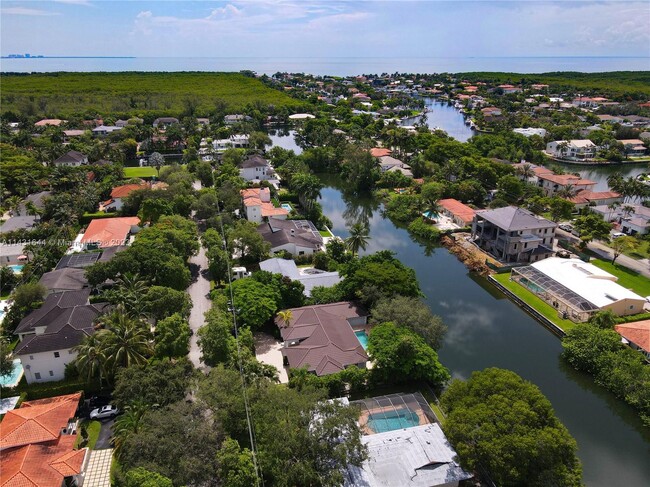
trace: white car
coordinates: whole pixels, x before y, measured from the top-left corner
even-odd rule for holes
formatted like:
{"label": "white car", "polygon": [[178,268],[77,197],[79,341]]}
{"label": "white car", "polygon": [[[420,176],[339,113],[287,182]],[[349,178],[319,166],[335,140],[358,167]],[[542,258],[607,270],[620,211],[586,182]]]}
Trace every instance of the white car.
{"label": "white car", "polygon": [[119,410],[114,406],[111,405],[107,405],[100,408],[92,410],[90,414],[90,419],[97,420],[106,419],[112,419],[118,414]]}
{"label": "white car", "polygon": [[624,233],[620,232],[616,232],[612,234],[612,238],[616,239],[618,238],[628,236]]}

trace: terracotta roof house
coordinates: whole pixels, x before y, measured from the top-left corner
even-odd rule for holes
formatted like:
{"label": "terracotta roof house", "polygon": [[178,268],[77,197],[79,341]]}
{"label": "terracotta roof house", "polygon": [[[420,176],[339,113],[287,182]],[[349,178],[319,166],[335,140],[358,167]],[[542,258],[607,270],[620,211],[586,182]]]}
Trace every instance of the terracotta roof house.
{"label": "terracotta roof house", "polygon": [[240,193],[248,221],[260,223],[270,218],[281,219],[286,219],[290,211],[283,208],[277,208],[271,203],[270,190],[267,188],[251,188],[239,191]]}
{"label": "terracotta roof house", "polygon": [[139,183],[135,183],[117,186],[112,189],[110,199],[100,204],[100,211],[119,211],[123,205],[123,199],[125,198],[134,191],[146,188],[148,186],[143,182]]}
{"label": "terracotta roof house", "polygon": [[438,204],[442,210],[442,213],[452,219],[455,223],[461,227],[469,226],[472,224],[476,211],[468,206],[457,200],[452,198],[438,200]]}
{"label": "terracotta roof house", "polygon": [[120,217],[116,218],[93,219],[88,226],[81,240],[85,247],[94,246],[101,248],[124,245],[128,242],[128,238],[130,234],[135,233],[139,230],[140,219],[137,217]]}
{"label": "terracotta roof house", "polygon": [[283,220],[272,218],[258,226],[257,231],[264,239],[271,244],[271,252],[276,253],[284,250],[293,255],[310,255],[322,249],[323,245],[323,238],[312,222],[305,220]]}
{"label": "terracotta roof house", "polygon": [[389,156],[392,154],[392,150],[391,150],[387,148],[382,148],[376,147],[378,148],[374,148],[370,149],[370,153],[372,156],[377,158],[385,156]]}
{"label": "terracotta roof house", "polygon": [[581,208],[586,206],[595,205],[597,206],[602,205],[608,205],[621,200],[621,196],[619,193],[612,191],[605,191],[599,192],[588,190],[582,190],[568,200],[575,204],[576,208]]}
{"label": "terracotta roof house", "polygon": [[616,325],[614,327],[616,332],[620,334],[622,338],[622,342],[630,346],[630,347],[643,353],[646,359],[650,360],[650,320],[644,320],[640,321],[632,322]]}
{"label": "terracotta roof house", "polygon": [[20,408],[7,412],[2,423],[0,435],[0,487],[46,487],[81,484],[88,459],[88,448],[76,450],[74,446],[77,439],[77,421],[75,417],[82,393],[67,395],[32,401],[23,402]]}
{"label": "terracotta roof house", "polygon": [[78,151],[72,150],[61,156],[52,162],[56,166],[70,166],[77,167],[81,165],[88,165],[88,157],[84,154]]}
{"label": "terracotta roof house", "polygon": [[64,124],[65,120],[57,119],[42,119],[34,124],[34,125],[39,127],[46,126],[60,126],[63,122]]}
{"label": "terracotta roof house", "polygon": [[365,329],[368,313],[365,309],[351,302],[340,302],[329,304],[290,309],[292,317],[288,326],[276,317],[276,324],[279,328],[283,341],[282,354],[285,365],[294,368],[306,367],[309,371],[319,376],[335,373],[351,366],[365,368],[368,357],[354,330],[360,331]]}
{"label": "terracotta roof house", "polygon": [[543,189],[545,196],[552,196],[559,191],[571,186],[575,191],[590,190],[598,183],[594,181],[582,178],[573,174],[555,174],[551,171],[548,172],[536,173],[537,179],[537,185]]}

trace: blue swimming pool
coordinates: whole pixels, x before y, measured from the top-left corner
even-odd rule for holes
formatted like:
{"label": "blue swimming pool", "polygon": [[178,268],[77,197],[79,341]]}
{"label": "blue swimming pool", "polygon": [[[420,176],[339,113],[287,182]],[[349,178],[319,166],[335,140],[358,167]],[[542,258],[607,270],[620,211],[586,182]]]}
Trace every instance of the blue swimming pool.
{"label": "blue swimming pool", "polygon": [[381,433],[411,427],[418,426],[420,422],[417,414],[408,408],[394,410],[385,412],[371,413],[368,418],[367,425],[370,429],[376,433]]}
{"label": "blue swimming pool", "polygon": [[18,265],[13,265],[7,266],[15,273],[13,274],[18,274],[22,273],[22,268],[23,270],[24,266],[23,264],[16,264]]}
{"label": "blue swimming pool", "polygon": [[439,218],[439,214],[435,212],[431,211],[427,211],[421,214],[427,219],[432,220],[436,220]]}
{"label": "blue swimming pool", "polygon": [[0,376],[0,385],[3,387],[14,387],[21,379],[23,375],[23,368],[21,363],[19,359],[14,359],[13,361],[14,367],[12,373],[8,375]]}
{"label": "blue swimming pool", "polygon": [[292,206],[290,204],[286,203],[283,203],[279,206],[284,209],[290,212],[291,211],[293,210]]}
{"label": "blue swimming pool", "polygon": [[365,350],[367,349],[368,343],[368,336],[366,332],[362,330],[360,331],[356,331],[355,334],[358,340],[364,349]]}

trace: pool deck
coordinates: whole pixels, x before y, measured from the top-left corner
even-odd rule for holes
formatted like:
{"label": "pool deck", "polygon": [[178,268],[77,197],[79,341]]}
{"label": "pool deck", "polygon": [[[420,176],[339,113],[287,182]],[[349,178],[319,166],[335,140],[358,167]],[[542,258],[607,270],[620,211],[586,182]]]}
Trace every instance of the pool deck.
{"label": "pool deck", "polygon": [[368,426],[368,422],[371,416],[383,413],[393,413],[405,409],[418,415],[419,422],[418,426],[430,424],[431,422],[421,409],[416,410],[406,407],[396,409],[392,406],[388,406],[386,407],[379,407],[363,411],[359,418],[359,423],[362,433],[366,435],[376,434],[377,432],[373,430]]}

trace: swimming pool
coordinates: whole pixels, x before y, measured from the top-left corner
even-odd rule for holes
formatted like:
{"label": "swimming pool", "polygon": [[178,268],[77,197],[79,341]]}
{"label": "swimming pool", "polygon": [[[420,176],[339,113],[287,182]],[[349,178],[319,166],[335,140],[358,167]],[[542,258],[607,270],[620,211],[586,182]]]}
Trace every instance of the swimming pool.
{"label": "swimming pool", "polygon": [[17,265],[13,265],[7,266],[15,273],[13,274],[18,274],[22,273],[22,268],[23,270],[24,266],[23,264],[15,264]]}
{"label": "swimming pool", "polygon": [[426,218],[430,220],[436,220],[439,218],[439,214],[435,212],[431,211],[427,211],[421,214]]}
{"label": "swimming pool", "polygon": [[355,334],[358,340],[364,349],[365,350],[367,349],[368,343],[368,336],[366,332],[362,330],[360,331],[356,331]]}
{"label": "swimming pool", "polygon": [[24,372],[21,362],[18,358],[13,360],[14,367],[12,373],[9,375],[4,376],[0,376],[0,385],[3,387],[13,387],[18,384],[22,377]]}
{"label": "swimming pool", "polygon": [[286,203],[283,203],[279,206],[284,209],[290,212],[293,210],[292,206],[290,204]]}
{"label": "swimming pool", "polygon": [[407,407],[399,409],[385,412],[371,413],[368,418],[367,425],[370,429],[376,433],[381,433],[411,427],[418,426],[420,422],[418,415]]}

